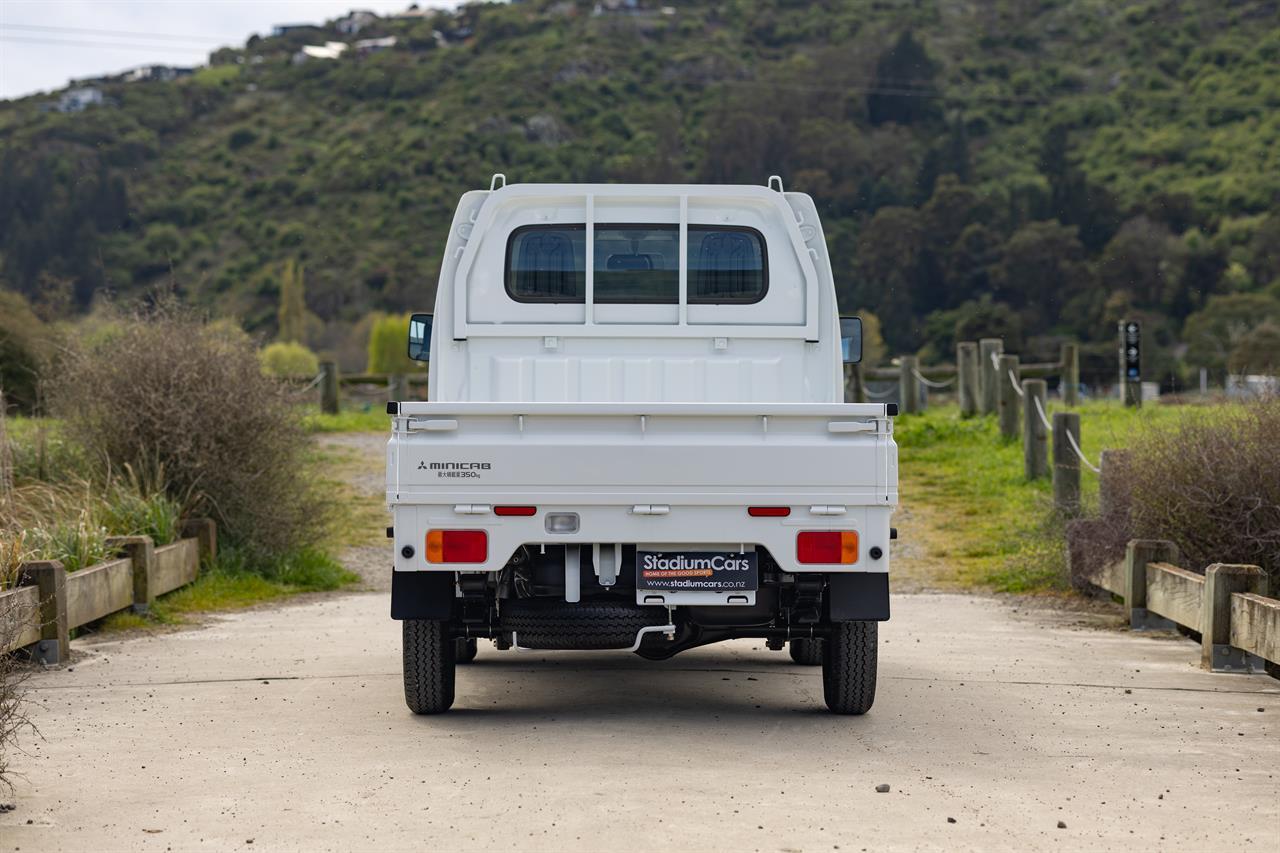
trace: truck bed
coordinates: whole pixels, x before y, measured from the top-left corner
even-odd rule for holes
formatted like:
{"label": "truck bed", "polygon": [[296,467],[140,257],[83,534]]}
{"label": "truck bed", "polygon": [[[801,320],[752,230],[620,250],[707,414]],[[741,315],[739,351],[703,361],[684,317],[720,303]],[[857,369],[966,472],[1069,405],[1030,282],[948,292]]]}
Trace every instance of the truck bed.
{"label": "truck bed", "polygon": [[[394,510],[397,570],[432,568],[401,556],[402,544],[418,546],[429,527],[484,527],[492,540],[487,563],[470,567],[483,572],[499,569],[518,545],[540,543],[741,543],[767,546],[784,569],[789,567],[796,529],[856,528],[865,541],[887,541],[889,513],[897,500],[896,446],[884,404],[598,403],[408,403],[400,403],[388,449],[387,503]],[[547,534],[541,516],[550,511],[577,511],[583,520],[578,534]],[[791,518],[748,518],[746,506],[793,506]],[[537,518],[495,516],[488,511],[498,505],[536,505]],[[873,567],[855,564],[853,570],[887,571],[887,557]]]}

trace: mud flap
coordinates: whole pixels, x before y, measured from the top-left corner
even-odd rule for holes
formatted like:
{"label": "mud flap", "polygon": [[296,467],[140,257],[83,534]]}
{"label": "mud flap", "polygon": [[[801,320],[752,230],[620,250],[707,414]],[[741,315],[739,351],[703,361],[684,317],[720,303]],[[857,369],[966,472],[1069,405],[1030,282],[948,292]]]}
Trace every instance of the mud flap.
{"label": "mud flap", "polygon": [[888,573],[853,572],[828,575],[827,594],[830,620],[834,622],[857,621],[888,621],[890,616]]}
{"label": "mud flap", "polygon": [[452,616],[455,597],[455,577],[453,572],[431,571],[393,571],[391,597],[391,617],[395,620],[449,620]]}

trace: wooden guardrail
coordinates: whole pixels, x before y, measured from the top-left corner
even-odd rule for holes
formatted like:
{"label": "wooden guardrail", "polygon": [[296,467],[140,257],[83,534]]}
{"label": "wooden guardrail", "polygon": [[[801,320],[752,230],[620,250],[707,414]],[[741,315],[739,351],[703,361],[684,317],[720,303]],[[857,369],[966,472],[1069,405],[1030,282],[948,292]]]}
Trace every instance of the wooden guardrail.
{"label": "wooden guardrail", "polygon": [[1207,567],[1203,575],[1174,564],[1179,554],[1174,543],[1161,540],[1133,540],[1128,543],[1124,559],[1099,568],[1087,579],[1091,584],[1122,598],[1133,629],[1167,628],[1179,625],[1201,636],[1201,663],[1204,668],[1219,672],[1251,672],[1264,667],[1274,675],[1280,674],[1280,600],[1268,596],[1268,578],[1258,566],[1215,563]]}
{"label": "wooden guardrail", "polygon": [[58,663],[69,655],[69,631],[124,609],[145,610],[156,597],[196,580],[201,563],[216,556],[216,527],[211,519],[188,519],[182,527],[183,539],[157,548],[148,536],[114,537],[108,542],[119,551],[121,557],[68,573],[59,561],[39,561],[24,563],[19,569],[19,586],[0,592],[0,621],[6,628],[7,641],[0,654],[30,646],[34,658],[44,663]]}

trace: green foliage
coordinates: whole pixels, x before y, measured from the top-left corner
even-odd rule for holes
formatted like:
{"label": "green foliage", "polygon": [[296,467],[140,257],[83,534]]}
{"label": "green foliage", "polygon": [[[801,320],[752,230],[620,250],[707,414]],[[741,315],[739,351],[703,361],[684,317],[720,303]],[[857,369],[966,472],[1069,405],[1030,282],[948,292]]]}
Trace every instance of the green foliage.
{"label": "green foliage", "polygon": [[1280,145],[1280,28],[1269,0],[1143,4],[1109,11],[1095,0],[982,4],[824,3],[731,0],[680,4],[675,15],[571,14],[549,0],[518,4],[473,4],[423,20],[382,20],[369,32],[402,38],[396,49],[332,62],[289,62],[302,42],[341,37],[331,26],[218,51],[211,67],[171,84],[101,83],[112,105],[69,116],[41,109],[48,95],[0,104],[0,278],[34,300],[48,276],[69,283],[73,303],[84,308],[104,288],[131,295],[174,284],[198,304],[241,317],[251,331],[272,334],[285,287],[275,280],[286,260],[308,270],[301,320],[280,317],[280,339],[330,347],[367,314],[429,308],[456,199],[499,169],[519,181],[671,181],[760,183],[771,173],[814,197],[824,221],[843,304],[875,311],[892,352],[916,351],[930,341],[925,319],[989,295],[1016,314],[1029,350],[1069,335],[1100,346],[1109,342],[1117,313],[1132,310],[1160,327],[1158,364],[1172,365],[1185,321],[1218,294],[1265,292],[1280,285]]}
{"label": "green foliage", "polygon": [[377,317],[372,324],[369,338],[367,371],[373,373],[402,374],[416,371],[421,368],[421,364],[408,358],[407,347],[410,316],[406,314],[382,316]]}
{"label": "green foliage", "polygon": [[50,342],[45,327],[21,295],[0,291],[0,389],[6,409],[29,413],[35,409],[39,400],[39,379],[50,357]]}
{"label": "green foliage", "polygon": [[1280,349],[1269,346],[1273,329],[1280,325],[1280,299],[1263,293],[1238,293],[1211,297],[1204,308],[1188,317],[1182,335],[1188,344],[1187,358],[1194,364],[1217,369],[1229,368],[1238,373],[1249,367],[1260,371],[1280,363]]}
{"label": "green foliage", "polygon": [[304,271],[294,258],[290,258],[285,262],[281,277],[279,306],[277,316],[279,340],[287,343],[301,343],[304,338],[307,313],[304,290]]}
{"label": "green foliage", "polygon": [[279,341],[268,345],[259,352],[258,357],[264,371],[270,375],[285,378],[293,377],[314,376],[319,372],[319,362],[317,356],[304,345],[294,342]]}

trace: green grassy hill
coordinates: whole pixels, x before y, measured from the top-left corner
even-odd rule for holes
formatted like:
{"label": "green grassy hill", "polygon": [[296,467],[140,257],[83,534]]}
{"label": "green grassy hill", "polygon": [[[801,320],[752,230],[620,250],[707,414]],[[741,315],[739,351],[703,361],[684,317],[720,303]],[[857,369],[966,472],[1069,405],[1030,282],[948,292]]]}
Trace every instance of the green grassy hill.
{"label": "green grassy hill", "polygon": [[457,196],[503,170],[512,181],[690,181],[763,183],[772,172],[814,196],[824,214],[844,306],[878,313],[891,350],[946,356],[955,337],[997,332],[1028,353],[1048,350],[1061,335],[1095,342],[1102,359],[1120,316],[1144,316],[1162,349],[1153,369],[1168,378],[1197,365],[1257,368],[1280,351],[1280,13],[1275,0],[895,2],[703,2],[593,13],[593,3],[537,1],[376,23],[357,37],[397,36],[390,51],[293,63],[300,45],[352,39],[329,28],[264,39],[215,54],[209,67],[176,82],[101,83],[108,102],[71,115],[48,110],[49,96],[0,103],[0,284],[54,310],[85,309],[100,290],[132,296],[162,285],[268,335],[273,331],[283,262],[293,258],[304,266],[313,345],[334,350],[347,345],[368,311],[430,308],[446,228]]}

